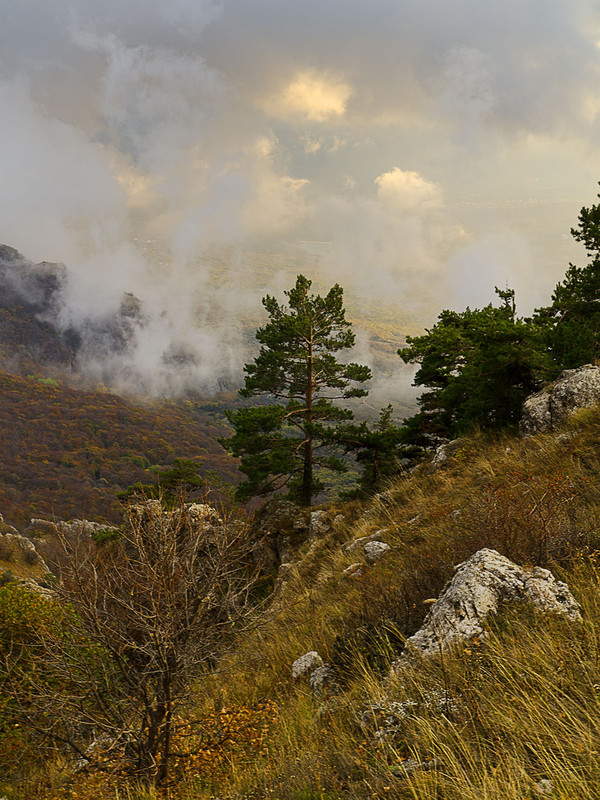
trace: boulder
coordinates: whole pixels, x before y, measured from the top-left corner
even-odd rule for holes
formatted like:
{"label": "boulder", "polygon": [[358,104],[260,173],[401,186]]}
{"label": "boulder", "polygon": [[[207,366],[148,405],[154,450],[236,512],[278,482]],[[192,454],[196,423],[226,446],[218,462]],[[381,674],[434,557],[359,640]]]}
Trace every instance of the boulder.
{"label": "boulder", "polygon": [[11,571],[14,570],[20,573],[25,572],[32,572],[35,576],[40,577],[45,573],[49,572],[48,568],[43,559],[37,551],[33,542],[20,534],[13,528],[14,533],[8,532],[0,533],[0,561],[11,564]]}
{"label": "boulder", "polygon": [[370,542],[382,542],[384,534],[386,533],[386,529],[381,529],[370,535],[358,538],[343,545],[342,549],[344,553],[352,553],[360,550],[364,550],[365,545]]}
{"label": "boulder", "polygon": [[322,538],[332,530],[333,523],[326,511],[322,510],[318,510],[310,513],[310,534],[311,538]]}
{"label": "boulder", "polygon": [[291,670],[292,678],[296,680],[300,678],[308,678],[311,690],[315,698],[328,698],[340,693],[340,689],[334,669],[330,664],[324,663],[320,655],[315,651],[309,651],[293,662]]}
{"label": "boulder", "polygon": [[190,523],[197,526],[207,524],[221,524],[222,522],[221,517],[214,507],[203,503],[191,503],[187,506]]}
{"label": "boulder", "polygon": [[550,571],[539,567],[527,569],[518,566],[494,550],[483,548],[457,567],[454,575],[432,607],[420,630],[407,640],[404,650],[399,660],[395,662],[394,669],[398,671],[403,662],[417,656],[427,656],[434,655],[460,642],[483,634],[483,625],[489,614],[497,611],[500,602],[529,601],[541,612],[558,614],[570,620],[581,619],[580,607],[571,594],[566,584],[556,581]]}
{"label": "boulder", "polygon": [[366,543],[364,546],[365,559],[369,565],[373,565],[383,558],[391,549],[390,545],[381,541],[372,541]]}
{"label": "boulder", "polygon": [[324,665],[323,660],[317,651],[309,651],[294,661],[291,668],[292,679],[297,679],[304,676],[310,676],[313,671]]}
{"label": "boulder", "polygon": [[600,367],[588,364],[576,369],[564,370],[556,381],[548,385],[541,391],[525,399],[522,410],[522,418],[519,425],[520,435],[527,436],[549,431],[566,420],[571,414],[581,409],[593,407],[600,403]]}
{"label": "boulder", "polygon": [[437,448],[432,461],[432,465],[437,468],[444,464],[451,458],[457,455],[465,443],[464,439],[460,438],[440,444]]}
{"label": "boulder", "polygon": [[348,566],[348,567],[344,569],[342,574],[347,577],[356,580],[361,580],[370,574],[371,570],[365,564],[358,562]]}
{"label": "boulder", "polygon": [[315,697],[325,697],[340,694],[340,689],[334,669],[329,664],[324,664],[312,672],[309,679],[311,689]]}

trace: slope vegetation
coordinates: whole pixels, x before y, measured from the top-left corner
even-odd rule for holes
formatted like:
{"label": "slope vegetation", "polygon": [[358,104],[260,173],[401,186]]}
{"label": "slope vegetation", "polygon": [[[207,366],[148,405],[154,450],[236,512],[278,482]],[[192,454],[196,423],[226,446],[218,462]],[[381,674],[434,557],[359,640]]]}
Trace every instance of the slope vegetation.
{"label": "slope vegetation", "polygon": [[[321,508],[332,523],[293,552],[276,582],[275,604],[257,629],[242,636],[219,670],[189,687],[189,703],[182,710],[172,784],[160,790],[139,788],[118,773],[118,763],[75,776],[65,760],[46,760],[41,774],[32,773],[9,797],[38,796],[47,800],[75,796],[96,800],[110,798],[193,800],[213,798],[280,798],[284,800],[333,800],[339,798],[397,798],[459,800],[536,798],[546,790],[562,800],[597,798],[600,775],[600,567],[597,560],[600,552],[600,408],[577,413],[561,431],[526,438],[469,436],[440,469],[425,463],[367,504],[335,504]],[[487,622],[486,635],[429,658],[403,672],[401,679],[390,677],[390,667],[402,649],[405,638],[416,631],[457,564],[482,547],[491,547],[523,566],[543,565],[568,584],[583,610],[583,622],[540,615],[527,605],[508,606]],[[292,679],[290,666],[300,655],[316,649],[335,674],[335,683],[315,695],[306,681]],[[344,544],[376,533],[392,548],[376,564],[366,564],[359,550],[347,551]],[[298,531],[305,514],[298,509]],[[358,561],[362,568],[345,571]]]}
{"label": "slope vegetation", "polygon": [[153,483],[152,467],[170,464],[174,458],[189,458],[201,462],[207,472],[218,471],[226,481],[238,481],[236,462],[224,452],[217,439],[223,432],[220,416],[191,402],[168,402],[149,405],[136,405],[110,393],[97,391],[80,391],[61,384],[53,379],[19,377],[0,372],[0,440],[2,444],[2,456],[0,460],[0,507],[6,520],[13,524],[21,524],[32,517],[67,519],[78,517],[117,522],[123,514],[115,493],[135,482]]}

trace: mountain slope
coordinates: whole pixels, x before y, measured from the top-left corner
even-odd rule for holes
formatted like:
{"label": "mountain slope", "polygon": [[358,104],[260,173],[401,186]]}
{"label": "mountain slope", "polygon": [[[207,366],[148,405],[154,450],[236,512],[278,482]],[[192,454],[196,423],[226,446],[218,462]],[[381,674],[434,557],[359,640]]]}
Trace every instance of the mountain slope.
{"label": "mountain slope", "polygon": [[203,464],[206,472],[215,470],[232,483],[239,481],[236,462],[224,452],[216,439],[225,432],[219,414],[210,412],[191,402],[169,402],[138,405],[106,392],[75,390],[52,379],[24,378],[0,372],[0,507],[7,521],[13,524],[22,523],[34,516],[64,519],[84,516],[94,520],[119,521],[121,514],[120,504],[116,499],[116,492],[135,482],[154,483],[151,468],[171,463],[174,458],[191,458]]}

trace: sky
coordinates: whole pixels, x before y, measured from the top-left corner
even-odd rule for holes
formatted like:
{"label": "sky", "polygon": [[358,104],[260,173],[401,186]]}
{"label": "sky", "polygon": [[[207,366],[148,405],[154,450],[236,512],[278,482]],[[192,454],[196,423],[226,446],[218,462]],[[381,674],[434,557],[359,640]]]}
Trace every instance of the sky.
{"label": "sky", "polygon": [[[281,295],[298,263],[323,287],[338,281],[359,302],[401,309],[417,327],[431,325],[441,308],[478,307],[494,300],[494,285],[515,287],[521,314],[545,303],[570,261],[585,263],[585,254],[569,235],[581,207],[595,202],[600,171],[600,7],[588,0],[243,0],[0,0],[0,240],[32,259],[64,262],[71,272],[60,317],[64,327],[113,314],[127,291],[141,298],[145,315],[126,358],[113,365],[123,386],[136,379],[141,390],[171,395],[193,384],[211,392],[240,372],[248,320],[256,319],[264,290]],[[164,354],[192,352],[183,377]],[[99,375],[108,359],[97,354]]]}

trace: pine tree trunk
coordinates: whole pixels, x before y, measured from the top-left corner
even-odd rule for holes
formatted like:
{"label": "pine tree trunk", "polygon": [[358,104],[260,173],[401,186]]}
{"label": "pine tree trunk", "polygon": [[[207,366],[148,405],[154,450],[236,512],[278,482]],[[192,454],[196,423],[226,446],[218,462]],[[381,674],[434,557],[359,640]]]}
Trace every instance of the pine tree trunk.
{"label": "pine tree trunk", "polygon": [[[313,444],[311,432],[306,430],[305,434],[301,502],[303,506],[310,506],[312,499],[313,475]],[[306,407],[305,418],[309,425],[312,421],[313,387],[313,346],[312,339],[309,340],[307,359],[307,374],[305,401]]]}

